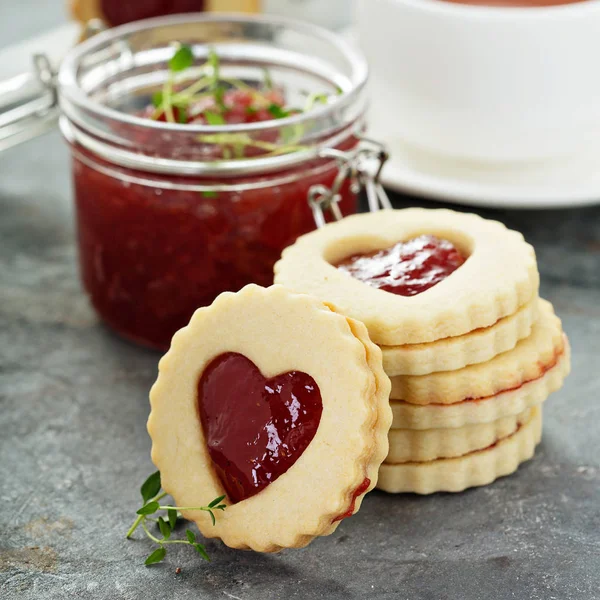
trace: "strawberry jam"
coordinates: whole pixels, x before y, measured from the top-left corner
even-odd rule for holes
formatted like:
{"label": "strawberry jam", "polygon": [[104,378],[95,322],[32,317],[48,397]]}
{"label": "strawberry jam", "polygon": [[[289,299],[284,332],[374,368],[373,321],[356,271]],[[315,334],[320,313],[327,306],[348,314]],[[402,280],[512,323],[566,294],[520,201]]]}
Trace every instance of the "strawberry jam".
{"label": "strawberry jam", "polygon": [[[80,269],[84,285],[96,310],[108,325],[130,340],[159,349],[167,349],[174,333],[187,324],[196,308],[210,304],[222,291],[237,291],[250,282],[265,286],[273,284],[273,267],[284,248],[315,227],[307,199],[311,186],[319,184],[331,187],[337,173],[336,162],[317,160],[279,173],[231,178],[229,184],[247,187],[243,191],[203,192],[184,188],[188,186],[210,185],[213,181],[199,178],[151,175],[108,164],[77,146],[73,151],[74,181]],[[358,198],[346,183],[341,192],[340,208],[345,215],[356,212]]]}
{"label": "strawberry jam", "polygon": [[335,265],[341,270],[370,286],[402,296],[414,296],[431,288],[449,276],[465,262],[466,258],[449,241],[430,235],[423,235],[406,242],[400,242],[390,248],[369,253],[352,255]]}
{"label": "strawberry jam", "polygon": [[352,499],[348,510],[344,513],[334,518],[332,522],[336,522],[352,516],[354,513],[357,499],[363,494],[365,493],[371,484],[371,480],[369,478],[365,478],[358,488],[353,492]]}
{"label": "strawberry jam", "polygon": [[[187,324],[195,309],[209,304],[223,291],[237,291],[251,282],[265,286],[273,283],[273,267],[284,248],[316,227],[307,199],[312,186],[332,187],[339,170],[338,159],[324,150],[351,151],[360,143],[355,134],[364,126],[366,64],[337,43],[296,24],[249,17],[195,14],[144,21],[128,28],[113,28],[82,46],[61,66],[60,93],[68,107],[60,126],[72,149],[80,269],[84,286],[98,315],[112,328],[131,341],[166,350],[174,333]],[[114,24],[151,15],[202,8],[202,2],[152,0],[132,9],[134,3],[103,0],[100,7]],[[343,216],[357,212],[356,188],[346,181],[340,192],[340,208]],[[111,47],[101,66],[95,59]]]}
{"label": "strawberry jam", "polygon": [[236,503],[255,495],[291,468],[311,442],[318,428],[322,412],[322,403],[320,391],[314,379],[306,373],[294,371],[266,379],[252,361],[239,353],[225,353],[215,358],[205,369],[198,383],[198,410],[210,456],[217,474],[231,502]]}

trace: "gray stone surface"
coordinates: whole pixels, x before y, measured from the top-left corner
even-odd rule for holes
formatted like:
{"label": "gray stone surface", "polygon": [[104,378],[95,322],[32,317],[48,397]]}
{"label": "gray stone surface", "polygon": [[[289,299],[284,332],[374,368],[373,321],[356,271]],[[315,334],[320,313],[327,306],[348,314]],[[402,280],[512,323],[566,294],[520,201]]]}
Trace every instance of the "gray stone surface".
{"label": "gray stone surface", "polygon": [[[70,193],[68,153],[57,134],[52,134],[0,155],[0,598],[6,600],[82,598],[115,599],[207,599],[356,598],[446,600],[495,599],[592,600],[600,597],[600,403],[600,207],[543,212],[483,211],[484,216],[495,217],[524,232],[537,249],[544,295],[555,304],[573,344],[573,371],[564,388],[550,399],[545,408],[544,439],[534,459],[515,474],[492,485],[456,495],[440,494],[427,497],[370,493],[358,515],[344,522],[333,536],[317,540],[306,549],[267,556],[231,550],[212,540],[206,543],[214,562],[202,563],[187,548],[171,551],[166,563],[149,569],[141,565],[150,548],[144,540],[126,541],[123,536],[137,509],[139,483],[152,470],[145,424],[148,411],[147,393],[156,373],[157,355],[122,342],[99,324],[78,283]],[[417,200],[395,197],[396,206],[423,203]]]}
{"label": "gray stone surface", "polygon": [[[72,223],[67,151],[56,133],[0,155],[0,538],[0,598],[241,598],[245,600],[289,597],[447,599],[496,598],[597,599],[600,580],[600,473],[598,467],[600,367],[600,208],[544,212],[485,212],[523,231],[537,247],[545,296],[554,302],[573,344],[573,375],[546,406],[544,440],[534,460],[514,475],[491,486],[457,495],[440,494],[425,498],[372,493],[358,516],[343,523],[334,536],[316,541],[307,549],[268,556],[232,551],[215,542],[207,542],[213,563],[202,563],[185,548],[173,552],[166,564],[148,569],[141,564],[150,547],[145,541],[125,541],[124,535],[138,502],[138,485],[151,468],[145,422],[148,413],[147,392],[156,374],[157,355],[122,342],[99,324],[78,284]],[[398,207],[412,202],[408,199],[395,198]]]}
{"label": "gray stone surface", "polygon": [[50,28],[61,25],[65,21],[68,11],[67,7],[69,0],[0,0],[0,47],[18,43],[33,36],[39,35]]}

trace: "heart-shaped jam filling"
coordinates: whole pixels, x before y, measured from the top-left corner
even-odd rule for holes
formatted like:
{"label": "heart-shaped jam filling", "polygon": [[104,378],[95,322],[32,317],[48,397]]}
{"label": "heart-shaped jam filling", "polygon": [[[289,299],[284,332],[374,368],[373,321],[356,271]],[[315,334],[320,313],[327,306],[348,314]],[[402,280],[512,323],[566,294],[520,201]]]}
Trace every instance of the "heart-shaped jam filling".
{"label": "heart-shaped jam filling", "polygon": [[402,296],[413,296],[421,293],[434,286],[446,278],[462,265],[466,259],[451,242],[432,235],[423,235],[406,242],[400,242],[390,248],[368,253],[351,255],[337,264],[337,268],[357,279],[373,287]]}
{"label": "heart-shaped jam filling", "polygon": [[211,459],[230,500],[235,503],[255,495],[287,471],[301,456],[312,440],[318,428],[322,412],[322,401],[319,388],[311,375],[293,370],[267,380],[252,361],[239,353],[225,353],[215,358],[205,369],[198,383],[198,405],[200,418]]}

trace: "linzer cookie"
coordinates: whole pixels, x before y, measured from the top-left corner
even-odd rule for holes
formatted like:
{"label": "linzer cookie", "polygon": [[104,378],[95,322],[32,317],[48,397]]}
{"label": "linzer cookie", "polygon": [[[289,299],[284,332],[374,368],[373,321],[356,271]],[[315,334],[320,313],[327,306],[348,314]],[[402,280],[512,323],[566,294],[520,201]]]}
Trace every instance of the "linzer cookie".
{"label": "linzer cookie", "polygon": [[151,392],[151,412],[147,426],[153,442],[152,459],[161,472],[163,489],[173,496],[178,506],[204,506],[214,498],[225,494],[227,507],[213,526],[209,514],[183,510],[184,517],[194,520],[205,537],[218,537],[231,547],[270,552],[287,547],[304,547],[316,536],[331,534],[343,519],[356,513],[366,492],[376,485],[379,467],[388,452],[387,436],[392,417],[389,402],[390,383],[382,369],[380,349],[370,342],[365,326],[334,312],[317,299],[292,293],[280,287],[264,288],[248,286],[236,294],[224,293],[209,307],[197,310],[187,327],[175,334],[171,348],[160,362],[158,378]]}
{"label": "linzer cookie", "polygon": [[539,299],[535,298],[513,314],[505,317],[490,327],[480,328],[461,336],[444,338],[434,342],[419,344],[410,344],[399,346],[382,346],[384,369],[389,376],[404,375],[424,375],[435,372],[457,370],[469,365],[485,362],[502,353],[514,348],[518,341],[529,336],[538,315]]}
{"label": "linzer cookie", "polygon": [[488,448],[469,453],[459,457],[441,459],[423,462],[413,462],[401,464],[385,464],[381,466],[378,487],[385,491],[394,493],[407,492],[426,494],[442,491],[451,492],[459,492],[471,487],[489,484],[499,477],[513,473],[524,462],[533,456],[537,445],[541,439],[542,423],[541,407],[533,408],[532,416],[511,435],[494,443]]}
{"label": "linzer cookie", "polygon": [[285,250],[275,268],[276,280],[298,291],[313,294],[342,312],[365,323],[373,340],[381,346],[384,370],[390,376],[393,423],[389,434],[390,450],[380,470],[379,488],[391,492],[457,491],[489,482],[516,469],[521,462],[531,456],[541,433],[541,404],[562,384],[571,367],[568,341],[550,304],[538,297],[539,278],[534,252],[521,235],[496,222],[473,215],[444,210],[408,209],[353,216],[300,238],[295,245]]}
{"label": "linzer cookie", "polygon": [[421,405],[398,401],[390,401],[393,413],[393,428],[406,428],[416,430],[423,430],[439,428],[459,428],[467,425],[490,423],[507,416],[516,415],[531,407],[541,405],[550,394],[560,389],[570,370],[570,350],[568,341],[565,335],[564,342],[564,349],[555,366],[549,369],[540,377],[525,383],[517,389],[505,391],[489,397],[465,400],[452,404],[433,404]]}
{"label": "linzer cookie", "polygon": [[417,376],[399,376],[391,378],[392,384],[391,399],[400,400],[414,404],[453,404],[464,400],[479,399],[495,395],[503,391],[517,388],[528,382],[539,378],[556,364],[564,351],[565,341],[560,320],[554,313],[550,303],[540,300],[540,317],[534,325],[530,336],[520,341],[512,350],[498,355],[487,362],[468,366],[455,371],[446,371]]}
{"label": "linzer cookie", "polygon": [[420,430],[410,429],[391,429],[389,435],[389,453],[386,459],[386,464],[397,464],[411,462],[424,462],[438,459],[462,456],[472,452],[486,448],[515,432],[519,426],[528,421],[534,409],[528,409],[517,415],[504,417],[491,422],[464,426],[457,428],[444,428]]}
{"label": "linzer cookie", "polygon": [[534,251],[521,234],[510,230],[500,223],[483,219],[476,215],[444,210],[414,209],[386,210],[375,213],[352,216],[301,237],[294,245],[286,249],[275,267],[275,281],[301,292],[313,295],[332,305],[340,312],[365,323],[372,340],[380,345],[395,346],[433,342],[448,337],[461,336],[479,328],[489,327],[523,307],[537,297],[539,279]]}

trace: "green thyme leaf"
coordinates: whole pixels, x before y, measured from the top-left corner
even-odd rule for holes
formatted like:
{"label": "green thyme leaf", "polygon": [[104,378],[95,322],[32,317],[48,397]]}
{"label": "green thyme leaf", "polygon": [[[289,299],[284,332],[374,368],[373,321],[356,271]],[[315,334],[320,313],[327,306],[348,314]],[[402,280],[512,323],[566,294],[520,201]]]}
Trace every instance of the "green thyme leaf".
{"label": "green thyme leaf", "polygon": [[176,112],[177,121],[181,124],[186,124],[188,120],[187,109],[184,105],[178,105],[177,104],[175,114]]}
{"label": "green thyme leaf", "polygon": [[225,499],[225,497],[227,496],[223,495],[219,497],[214,499],[208,506],[209,508],[213,508],[218,505],[221,501]]}
{"label": "green thyme leaf", "polygon": [[170,537],[171,533],[171,528],[169,524],[162,518],[164,517],[159,517],[158,520],[158,524],[160,531],[163,536],[164,539],[166,540]]}
{"label": "green thyme leaf", "polygon": [[199,543],[195,543],[194,546],[197,551],[203,559],[209,562],[210,562],[210,558],[206,551],[205,547],[201,544]]}
{"label": "green thyme leaf", "polygon": [[288,117],[291,114],[286,110],[280,106],[276,104],[272,103],[267,109],[270,114],[277,119]]}
{"label": "green thyme leaf", "polygon": [[151,499],[155,497],[159,492],[161,488],[161,478],[160,473],[161,472],[157,471],[149,476],[146,480],[142,485],[140,490],[142,498],[144,503],[146,503]]}
{"label": "green thyme leaf", "polygon": [[194,59],[192,48],[189,45],[181,44],[169,62],[169,67],[172,72],[180,72],[188,68],[193,65]]}
{"label": "green thyme leaf", "polygon": [[[146,479],[141,488],[141,493],[145,503],[137,512],[137,517],[129,529],[126,536],[129,540],[140,525],[147,538],[159,546],[145,560],[146,566],[161,562],[166,556],[166,544],[176,543],[189,545],[193,546],[204,560],[210,560],[204,545],[196,541],[196,534],[190,529],[185,530],[185,539],[171,539],[175,527],[181,510],[193,510],[209,512],[213,525],[217,524],[213,510],[224,510],[226,505],[220,503],[227,496],[222,496],[214,499],[209,506],[188,507],[184,509],[168,505],[164,506],[159,504],[159,500],[166,496],[166,492],[160,493],[161,488],[160,473],[156,472]],[[155,522],[163,537],[161,540],[150,532],[148,526],[150,521]],[[148,517],[158,511],[165,511],[166,516]],[[206,190],[207,194],[217,194],[211,190]]]}
{"label": "green thyme leaf", "polygon": [[151,502],[141,507],[143,508],[138,509],[137,514],[140,515],[149,515],[154,513],[158,510],[160,506],[158,502]]}
{"label": "green thyme leaf", "polygon": [[225,88],[222,86],[218,86],[214,88],[213,93],[216,105],[223,111],[228,110],[224,102]]}
{"label": "green thyme leaf", "polygon": [[309,95],[307,99],[305,107],[303,112],[307,112],[310,110],[318,103],[326,104],[329,99],[329,95],[324,93],[314,93]]}
{"label": "green thyme leaf", "polygon": [[256,115],[258,111],[255,107],[249,106],[246,109],[246,114],[250,116]]}
{"label": "green thyme leaf", "polygon": [[203,114],[206,120],[209,125],[224,125],[226,122],[223,116],[217,113],[209,111],[205,111]]}
{"label": "green thyme leaf", "polygon": [[154,107],[158,108],[162,107],[164,99],[163,92],[161,91],[157,91],[153,93],[152,98],[152,103]]}
{"label": "green thyme leaf", "polygon": [[162,547],[157,549],[149,555],[145,561],[145,565],[150,565],[155,564],[161,562],[165,558],[166,554],[166,549]]}
{"label": "green thyme leaf", "polygon": [[168,512],[168,519],[171,529],[174,529],[177,522],[178,517],[177,516],[177,511],[173,509],[169,509]]}
{"label": "green thyme leaf", "polygon": [[216,198],[218,195],[219,194],[215,191],[211,190],[207,190],[202,192],[202,196],[205,198]]}
{"label": "green thyme leaf", "polygon": [[338,85],[337,87],[336,85],[336,94],[338,95],[342,95],[344,92],[342,88]]}
{"label": "green thyme leaf", "polygon": [[213,526],[217,525],[216,524],[216,519],[214,513],[213,514],[212,510],[207,511],[209,512]]}

